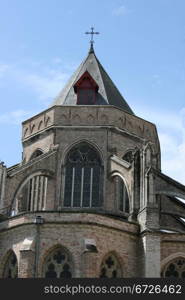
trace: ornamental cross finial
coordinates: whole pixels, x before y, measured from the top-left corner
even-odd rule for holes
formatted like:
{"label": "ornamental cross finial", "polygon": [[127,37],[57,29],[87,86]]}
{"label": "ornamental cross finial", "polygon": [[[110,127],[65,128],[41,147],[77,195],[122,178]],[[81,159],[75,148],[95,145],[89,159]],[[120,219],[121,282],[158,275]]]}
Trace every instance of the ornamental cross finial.
{"label": "ornamental cross finial", "polygon": [[91,41],[90,39],[91,48],[93,48],[94,39],[93,41],[93,35],[98,34],[100,33],[98,32],[94,32],[94,27],[91,27],[91,32],[85,32],[85,34],[91,34]]}

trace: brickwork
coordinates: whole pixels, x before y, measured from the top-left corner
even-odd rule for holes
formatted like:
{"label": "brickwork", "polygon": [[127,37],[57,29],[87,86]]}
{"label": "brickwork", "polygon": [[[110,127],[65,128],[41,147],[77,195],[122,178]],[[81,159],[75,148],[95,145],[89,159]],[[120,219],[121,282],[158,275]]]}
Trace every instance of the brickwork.
{"label": "brickwork", "polygon": [[185,238],[184,234],[176,234],[170,233],[172,234],[167,234],[163,233],[161,247],[161,261],[162,261],[169,257],[178,253],[185,253]]}
{"label": "brickwork", "polygon": [[[137,272],[137,253],[138,229],[136,225],[127,223],[99,215],[91,214],[64,214],[56,213],[51,215],[48,213],[42,215],[45,217],[45,223],[40,226],[39,252],[38,276],[43,277],[43,265],[46,258],[51,249],[55,246],[60,245],[66,248],[71,254],[74,265],[73,277],[99,277],[101,261],[110,252],[114,252],[117,256],[122,266],[124,277],[134,277]],[[1,242],[1,260],[0,264],[2,267],[2,262],[8,250],[13,248],[18,260],[19,272],[19,277],[33,277],[34,271],[34,257],[35,253],[34,248],[30,250],[23,250],[23,241],[28,237],[33,238],[36,243],[37,235],[36,225],[33,224],[34,218],[34,213],[21,218],[16,217],[14,221],[10,219],[9,223],[2,224],[0,238]],[[85,252],[84,239],[94,239],[96,242],[98,253]],[[20,225],[18,225],[26,223],[20,227]],[[9,226],[9,230],[5,229]]]}
{"label": "brickwork", "polygon": [[[99,215],[88,214],[52,213],[42,213],[45,218],[45,222],[42,226],[41,224],[39,254],[38,277],[43,277],[43,265],[46,257],[54,246],[60,245],[66,248],[71,254],[74,264],[74,277],[99,277],[100,268],[101,262],[107,253],[115,252],[122,266],[124,277],[153,277],[153,274],[156,274],[154,266],[147,271],[147,260],[153,258],[154,254],[160,254],[160,251],[155,251],[157,246],[156,237],[148,235],[151,242],[141,243],[145,249],[147,258],[143,254],[143,250],[139,247],[140,243],[138,233],[138,228],[136,225],[127,223]],[[0,277],[2,275],[4,264],[9,250],[13,249],[17,257],[19,269],[19,277],[24,278],[29,277],[33,277],[34,272],[35,248],[28,251],[22,250],[23,242],[27,237],[32,237],[35,241],[36,237],[36,225],[33,224],[35,214],[27,214],[23,217],[15,217],[8,222],[1,223],[0,246],[1,259],[0,264]],[[163,233],[157,235],[157,239],[161,241],[161,267],[173,258],[184,256],[185,250],[185,239],[184,235],[175,234],[167,234]],[[84,239],[95,239],[98,253],[89,253],[84,251]],[[160,269],[156,259],[151,261],[158,267],[158,273]]]}

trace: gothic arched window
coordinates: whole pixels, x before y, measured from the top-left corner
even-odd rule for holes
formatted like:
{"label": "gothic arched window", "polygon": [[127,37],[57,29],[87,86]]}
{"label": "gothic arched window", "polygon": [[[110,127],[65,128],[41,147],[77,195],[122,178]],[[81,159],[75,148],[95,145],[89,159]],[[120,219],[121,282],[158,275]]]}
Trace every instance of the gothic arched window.
{"label": "gothic arched window", "polygon": [[133,151],[130,150],[126,152],[122,158],[124,160],[130,163],[132,163],[133,159]]}
{"label": "gothic arched window", "polygon": [[47,177],[42,175],[37,175],[39,176],[34,176],[34,177],[30,179],[27,185],[27,195],[26,193],[27,199],[27,210],[30,211],[42,210],[45,208],[46,202],[47,187],[48,179]]}
{"label": "gothic arched window", "polygon": [[122,269],[120,264],[118,260],[114,254],[108,254],[104,259],[101,265],[100,272],[100,278],[119,278],[123,277],[122,274]]}
{"label": "gothic arched window", "polygon": [[162,272],[162,277],[167,278],[167,277],[176,278],[185,278],[185,258],[177,258],[167,264],[164,268]]}
{"label": "gothic arched window", "polygon": [[115,182],[115,194],[117,205],[119,210],[125,213],[129,213],[130,208],[129,205],[129,198],[126,186],[123,180],[120,176],[116,175],[114,178]]}
{"label": "gothic arched window", "polygon": [[47,192],[48,177],[44,175],[36,175],[29,179],[25,185],[21,188],[16,197],[16,200],[14,206],[12,210],[12,215],[14,215],[19,212],[30,211],[36,211],[43,210],[45,209]]}
{"label": "gothic arched window", "polygon": [[100,158],[96,150],[87,144],[83,143],[75,147],[68,153],[66,162],[65,173],[65,178],[64,201],[64,207],[100,207],[102,202],[102,170]]}
{"label": "gothic arched window", "polygon": [[47,278],[72,278],[72,264],[70,256],[67,252],[67,251],[62,248],[59,247],[50,253],[46,259],[44,266],[44,277]]}
{"label": "gothic arched window", "polygon": [[12,251],[11,251],[6,261],[3,274],[3,278],[17,278],[18,276],[18,268],[17,259],[15,253]]}
{"label": "gothic arched window", "polygon": [[32,154],[30,158],[30,160],[34,159],[43,154],[43,151],[39,149],[38,149],[36,150],[35,150]]}

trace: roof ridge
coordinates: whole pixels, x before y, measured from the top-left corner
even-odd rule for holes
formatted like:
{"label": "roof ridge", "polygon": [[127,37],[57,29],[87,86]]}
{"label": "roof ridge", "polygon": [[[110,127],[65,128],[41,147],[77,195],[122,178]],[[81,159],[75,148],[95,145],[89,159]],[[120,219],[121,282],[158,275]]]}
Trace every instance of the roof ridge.
{"label": "roof ridge", "polygon": [[[85,59],[84,59],[73,74],[72,74],[67,82],[64,86],[61,91],[56,97],[54,101],[51,106],[53,106],[53,105],[58,99],[65,89],[67,90],[65,94],[64,95],[64,100],[63,105],[64,105],[70,92],[71,86],[71,82],[74,83],[77,81],[78,76],[82,69],[89,57],[91,53],[89,52]],[[68,85],[68,89],[67,87]]]}
{"label": "roof ridge", "polygon": [[[74,83],[75,83],[78,77],[78,75],[83,67],[85,63],[88,58],[89,54],[84,60],[83,62],[82,60],[82,62],[79,66],[75,73],[76,75],[74,78],[73,84]],[[70,86],[66,95],[64,103],[65,103],[68,95],[70,91],[71,86]]]}
{"label": "roof ridge", "polygon": [[[134,113],[128,104],[125,99],[122,95],[118,88],[117,87],[108,74],[98,59],[99,58],[96,58],[100,68],[100,72],[103,71],[104,73],[108,78],[111,82],[111,83],[116,91],[122,99],[123,99],[124,103],[130,112],[130,113],[134,114]],[[102,81],[104,79],[102,74],[101,73],[102,77]],[[105,83],[104,81],[105,91],[106,89]],[[107,90],[106,93],[107,95]]]}
{"label": "roof ridge", "polygon": [[96,55],[94,51],[90,51],[86,57],[82,62],[77,69],[69,79],[68,81],[56,98],[54,100],[51,106],[56,105],[77,105],[76,98],[77,97],[73,88],[76,81],[82,76],[85,71],[88,71],[99,86],[99,90],[97,94],[97,98],[96,103],[98,105],[112,105],[118,107],[123,110],[133,115],[134,115],[132,110],[110,77],[101,64]]}
{"label": "roof ridge", "polygon": [[101,65],[99,62],[99,61],[96,55],[95,56],[95,52],[93,52],[95,59],[96,62],[98,67],[98,70],[100,74],[99,73],[100,77],[100,78],[103,84],[104,90],[105,95],[108,100],[108,96],[105,88],[104,83],[102,76],[101,71],[99,67],[99,63]]}

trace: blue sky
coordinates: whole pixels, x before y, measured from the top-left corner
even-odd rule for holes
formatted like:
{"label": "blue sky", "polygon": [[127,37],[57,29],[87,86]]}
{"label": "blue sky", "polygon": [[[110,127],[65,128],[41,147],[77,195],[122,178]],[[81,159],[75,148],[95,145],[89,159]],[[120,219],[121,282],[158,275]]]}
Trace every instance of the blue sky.
{"label": "blue sky", "polygon": [[155,123],[157,127],[161,143],[162,157],[162,172],[185,184],[185,56],[185,0],[100,0],[96,0],[89,2],[82,0],[33,0],[29,1],[17,0],[0,0],[0,102],[1,106],[0,115],[0,134],[1,138],[0,151],[0,160],[4,161],[7,166],[11,166],[21,160],[21,122],[48,107],[52,100],[60,91],[69,77],[87,54],[89,47],[89,37],[84,34],[93,25],[100,34],[95,39],[95,50],[97,56],[135,113],[137,115]]}

